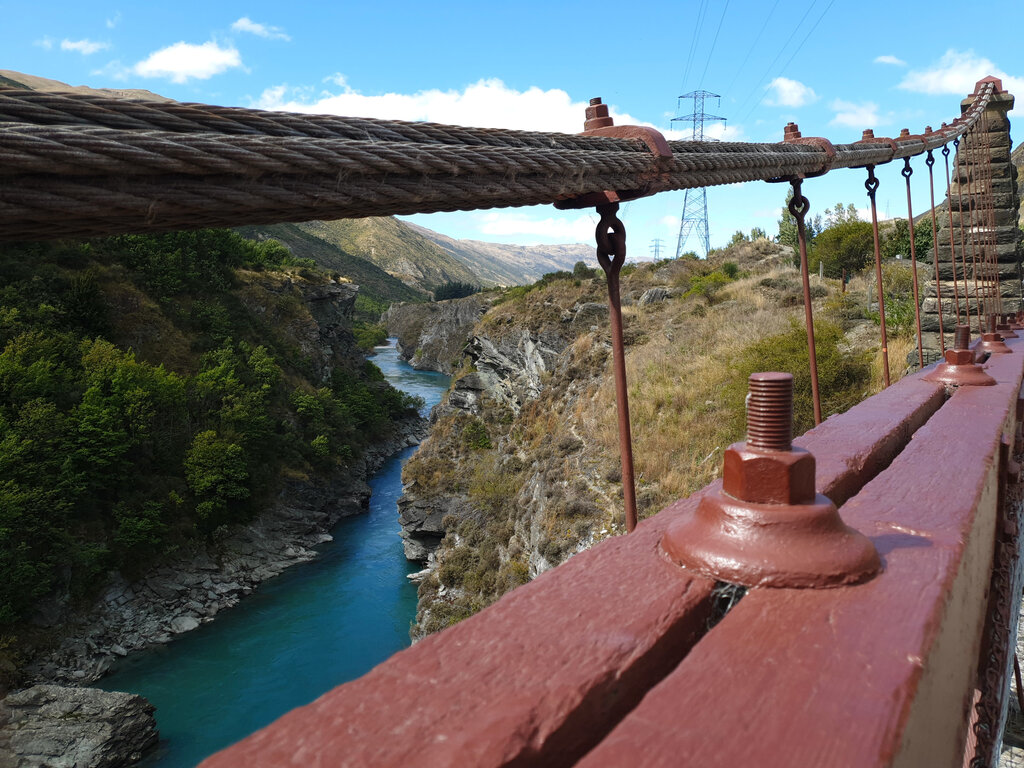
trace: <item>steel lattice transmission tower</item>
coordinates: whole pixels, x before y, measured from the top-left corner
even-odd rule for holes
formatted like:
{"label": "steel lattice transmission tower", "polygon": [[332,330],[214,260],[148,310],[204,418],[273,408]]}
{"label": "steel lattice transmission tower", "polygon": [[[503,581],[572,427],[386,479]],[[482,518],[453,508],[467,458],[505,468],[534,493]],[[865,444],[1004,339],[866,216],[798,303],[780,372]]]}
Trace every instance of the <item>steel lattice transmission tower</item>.
{"label": "steel lattice transmission tower", "polygon": [[[706,187],[686,189],[676,253],[676,258],[681,257],[684,252],[684,246],[692,230],[696,229],[696,233],[705,258],[710,250],[709,239]],[[693,109],[691,114],[680,114],[671,120],[672,123],[692,123],[692,141],[717,141],[705,137],[704,124],[711,121],[721,121],[725,122],[726,118],[709,114],[704,110],[705,100],[709,98],[720,100],[720,95],[703,90],[696,90],[679,96],[678,102],[681,107],[682,99],[693,99]]]}

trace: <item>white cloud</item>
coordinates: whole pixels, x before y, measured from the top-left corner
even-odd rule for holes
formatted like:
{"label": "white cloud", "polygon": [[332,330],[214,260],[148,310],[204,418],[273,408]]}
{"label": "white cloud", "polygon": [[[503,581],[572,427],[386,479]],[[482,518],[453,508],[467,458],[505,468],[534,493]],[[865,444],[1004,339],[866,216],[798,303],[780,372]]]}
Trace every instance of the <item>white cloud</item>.
{"label": "white cloud", "polygon": [[97,42],[86,39],[75,41],[64,39],[60,45],[61,50],[70,51],[76,51],[84,55],[89,55],[109,48],[111,44],[102,42]]}
{"label": "white cloud", "polygon": [[279,39],[287,41],[291,40],[290,36],[284,32],[282,28],[255,22],[247,17],[241,17],[231,25],[231,29],[240,32],[247,32],[262,37],[270,39]]}
{"label": "white cloud", "polygon": [[667,215],[662,217],[659,221],[661,225],[666,227],[673,228],[678,227],[680,220],[679,216]]}
{"label": "white cloud", "polygon": [[873,61],[878,64],[885,64],[897,66],[907,66],[907,62],[895,56],[886,54],[886,55],[877,56]]}
{"label": "white cloud", "polygon": [[[582,132],[586,103],[574,101],[565,91],[558,89],[544,90],[535,86],[522,91],[508,87],[499,78],[483,79],[457,90],[430,89],[410,94],[392,93],[365,95],[349,86],[339,72],[326,79],[342,89],[340,93],[323,92],[311,99],[307,89],[280,85],[266,89],[251,105],[256,108],[307,113],[319,113],[411,121],[426,121],[469,126],[575,133]],[[650,125],[619,111],[613,106],[609,109],[617,124]]]}
{"label": "white cloud", "polygon": [[800,107],[813,102],[817,100],[818,96],[811,88],[798,81],[782,77],[777,77],[769,83],[766,89],[775,92],[771,99],[766,99],[766,103],[772,106]]}
{"label": "white cloud", "polygon": [[834,125],[842,125],[859,129],[872,128],[880,124],[880,119],[878,113],[878,105],[872,102],[856,103],[837,99],[832,102],[831,107],[836,113],[830,123]]}
{"label": "white cloud", "polygon": [[34,41],[34,45],[42,48],[45,50],[52,50],[54,42],[53,39],[47,36],[41,39]]}
{"label": "white cloud", "polygon": [[942,94],[965,96],[973,92],[976,82],[984,77],[991,75],[1001,79],[1004,89],[1014,92],[1024,92],[1024,78],[1009,75],[987,58],[980,57],[972,51],[959,51],[949,48],[937,62],[925,69],[910,70],[898,87],[905,90],[933,95]]}
{"label": "white cloud", "polygon": [[[857,207],[856,209],[858,218],[862,221],[871,223],[871,212],[870,207]],[[893,218],[887,214],[884,209],[880,208],[879,209],[876,204],[876,213],[879,221],[884,221]]]}
{"label": "white cloud", "polygon": [[478,229],[482,234],[500,237],[518,237],[525,240],[525,236],[537,236],[547,242],[559,241],[568,243],[587,242],[593,239],[596,222],[591,216],[583,214],[563,214],[537,218],[523,212],[488,212],[480,214],[476,217],[480,223]]}
{"label": "white cloud", "polygon": [[106,19],[105,23],[108,29],[112,29],[116,27],[120,21],[122,17],[121,11],[117,11],[113,17]]}
{"label": "white cloud", "polygon": [[133,69],[135,74],[145,77],[161,77],[168,78],[175,83],[185,83],[191,78],[204,80],[233,68],[242,66],[240,54],[234,47],[222,47],[213,41],[198,45],[180,42],[154,52],[144,60],[136,64]]}

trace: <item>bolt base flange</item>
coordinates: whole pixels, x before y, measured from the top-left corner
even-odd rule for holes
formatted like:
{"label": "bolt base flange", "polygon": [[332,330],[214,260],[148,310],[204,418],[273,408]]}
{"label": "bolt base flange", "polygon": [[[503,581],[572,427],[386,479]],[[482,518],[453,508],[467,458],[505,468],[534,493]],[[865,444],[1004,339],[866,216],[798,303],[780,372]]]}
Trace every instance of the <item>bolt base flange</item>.
{"label": "bolt base flange", "polygon": [[923,376],[922,380],[950,385],[963,386],[988,386],[995,385],[997,381],[985,372],[980,364],[972,363],[960,364],[940,363],[933,371]]}
{"label": "bolt base flange", "polygon": [[695,513],[671,524],[662,538],[661,548],[673,561],[713,579],[750,587],[828,588],[863,582],[882,570],[878,552],[868,538],[843,523],[834,504],[825,495],[817,494],[813,502],[806,504],[761,504],[739,501],[720,490],[703,496]]}
{"label": "bolt base flange", "polygon": [[997,333],[984,333],[980,342],[976,345],[975,350],[976,354],[982,354],[986,353],[993,354],[1000,354],[1011,353],[1012,351],[1004,342],[1002,336]]}

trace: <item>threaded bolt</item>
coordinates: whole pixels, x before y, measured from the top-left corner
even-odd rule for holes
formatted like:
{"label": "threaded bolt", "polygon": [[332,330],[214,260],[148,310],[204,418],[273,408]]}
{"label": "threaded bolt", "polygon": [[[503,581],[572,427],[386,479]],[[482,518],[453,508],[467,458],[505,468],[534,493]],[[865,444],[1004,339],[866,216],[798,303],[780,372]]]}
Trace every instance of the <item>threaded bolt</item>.
{"label": "threaded bolt", "polygon": [[793,374],[776,372],[753,373],[749,378],[749,392],[747,400],[747,448],[769,451],[791,451],[792,429],[792,406]]}
{"label": "threaded bolt", "polygon": [[954,344],[953,346],[954,350],[968,350],[970,342],[970,328],[966,325],[957,325],[955,331]]}
{"label": "threaded bolt", "polygon": [[997,329],[997,322],[995,314],[989,314],[987,317],[988,323],[989,333],[995,333]]}

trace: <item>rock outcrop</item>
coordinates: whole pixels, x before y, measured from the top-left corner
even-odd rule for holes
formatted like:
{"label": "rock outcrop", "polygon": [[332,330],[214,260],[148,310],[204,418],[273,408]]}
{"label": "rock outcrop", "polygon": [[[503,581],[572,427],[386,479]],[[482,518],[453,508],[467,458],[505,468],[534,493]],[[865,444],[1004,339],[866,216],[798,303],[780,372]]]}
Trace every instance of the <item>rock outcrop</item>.
{"label": "rock outcrop", "polygon": [[418,370],[433,370],[450,375],[458,363],[474,326],[490,305],[490,296],[476,294],[468,297],[433,303],[406,303],[393,305],[382,315],[382,322],[386,325],[389,335],[398,337],[396,347],[399,355]]}
{"label": "rock outcrop", "polygon": [[155,707],[139,695],[86,688],[69,688],[52,685],[38,685],[6,697],[0,704],[0,766],[7,768],[120,768],[137,763],[157,742],[158,736],[153,715]]}
{"label": "rock outcrop", "polygon": [[[537,329],[501,327],[471,335],[464,349],[463,365],[470,371],[456,379],[446,398],[432,413],[432,421],[461,416],[477,418],[486,410],[490,413],[505,411],[510,419],[518,415],[525,404],[537,398],[543,389],[545,376],[549,374],[568,345],[568,334],[558,329]],[[474,515],[473,506],[458,494],[439,496],[435,493],[423,493],[415,481],[406,484],[399,502],[399,519],[406,557],[413,561],[427,563],[445,534],[444,517],[450,514],[461,517]]]}
{"label": "rock outcrop", "polygon": [[[317,379],[323,383],[328,382],[335,367],[341,362],[351,364],[363,358],[351,332],[355,302],[359,292],[359,286],[345,282],[330,282],[319,284],[293,279],[286,274],[266,273],[252,276],[249,280],[263,290],[259,292],[244,290],[239,295],[253,313],[277,325],[287,325],[290,336],[298,341],[301,351],[310,361]],[[288,313],[288,300],[272,304],[265,299],[268,293],[273,296],[299,301],[308,309],[308,313]]]}

